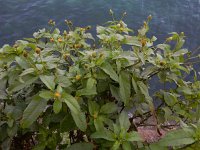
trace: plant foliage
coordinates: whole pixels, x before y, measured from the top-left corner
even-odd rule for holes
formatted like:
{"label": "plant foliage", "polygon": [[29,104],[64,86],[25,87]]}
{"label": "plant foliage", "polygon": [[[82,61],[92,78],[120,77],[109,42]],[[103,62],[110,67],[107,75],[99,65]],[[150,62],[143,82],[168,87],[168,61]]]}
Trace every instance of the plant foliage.
{"label": "plant foliage", "polygon": [[[107,22],[105,26],[96,26],[97,35],[95,38],[88,31],[92,27],[73,27],[72,22],[68,20],[64,20],[69,29],[62,31],[55,27],[55,21],[49,20],[50,29],[42,29],[34,33],[32,38],[27,38],[23,40],[18,40],[13,46],[5,45],[0,49],[0,139],[1,149],[17,148],[15,143],[18,143],[18,149],[22,149],[27,145],[35,150],[46,149],[62,149],[71,150],[80,149],[84,150],[101,149],[110,149],[115,150],[122,149],[126,150],[141,149],[151,150],[172,148],[173,149],[190,149],[198,145],[200,138],[200,82],[197,78],[197,74],[192,65],[197,56],[192,57],[187,49],[183,49],[184,39],[184,33],[179,34],[174,32],[161,44],[153,44],[156,40],[156,36],[148,37],[147,33],[149,29],[149,22],[151,18],[150,15],[138,31],[134,31],[125,24],[122,19],[117,20],[113,17],[113,21]],[[166,123],[173,122],[178,125],[178,129],[169,132],[160,141],[152,143],[148,143],[138,134],[137,127],[149,125],[144,121],[152,117],[156,123],[154,125],[158,131],[167,127]],[[142,119],[140,123],[133,123],[136,118]],[[157,84],[162,88],[154,88]],[[109,12],[113,16],[113,11]],[[190,80],[187,79],[189,74]]]}

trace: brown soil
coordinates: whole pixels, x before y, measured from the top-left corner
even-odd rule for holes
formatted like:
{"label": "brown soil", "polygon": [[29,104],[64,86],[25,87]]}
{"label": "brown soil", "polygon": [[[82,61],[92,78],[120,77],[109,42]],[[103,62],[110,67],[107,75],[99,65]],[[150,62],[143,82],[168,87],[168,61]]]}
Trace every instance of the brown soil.
{"label": "brown soil", "polygon": [[180,125],[176,125],[175,122],[167,122],[164,124],[159,125],[162,127],[158,128],[157,129],[156,121],[152,117],[150,118],[141,125],[140,123],[141,119],[139,118],[134,119],[133,121],[137,128],[138,133],[139,133],[144,140],[145,142],[150,143],[156,142],[158,141],[166,135],[166,133],[172,130],[174,130],[178,128],[179,126]]}

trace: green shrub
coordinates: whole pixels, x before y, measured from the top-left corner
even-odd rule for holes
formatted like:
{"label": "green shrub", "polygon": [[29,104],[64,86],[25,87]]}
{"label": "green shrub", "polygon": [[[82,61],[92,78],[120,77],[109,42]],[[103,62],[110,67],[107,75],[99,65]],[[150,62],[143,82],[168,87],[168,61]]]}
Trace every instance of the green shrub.
{"label": "green shrub", "polygon": [[[46,149],[111,149],[115,150],[120,149],[128,150],[137,149],[166,149],[170,147],[174,149],[190,147],[198,144],[200,137],[200,125],[199,121],[200,113],[200,83],[197,79],[197,74],[193,68],[192,65],[198,56],[191,57],[189,52],[182,47],[184,43],[184,33],[171,33],[170,37],[162,44],[154,45],[155,36],[149,38],[146,34],[149,29],[149,22],[152,16],[149,16],[142,27],[135,33],[121,20],[115,20],[107,22],[106,26],[96,26],[97,38],[94,38],[88,31],[91,27],[73,27],[71,21],[65,20],[69,30],[62,32],[57,28],[54,27],[55,22],[50,20],[50,29],[43,29],[33,34],[34,38],[27,38],[23,40],[18,40],[13,46],[5,45],[0,49],[0,113],[1,120],[0,125],[0,141],[2,149],[9,149],[10,146],[16,149],[22,149],[26,146],[35,150]],[[156,123],[157,131],[168,126],[164,123],[172,121],[176,123],[180,128],[170,132],[158,142],[151,144],[144,141],[136,129],[141,126],[149,126],[145,120],[152,117]],[[148,92],[156,85],[162,85],[163,88]],[[137,124],[132,121],[136,118],[143,120]],[[191,74],[191,81],[186,80],[185,76]]]}

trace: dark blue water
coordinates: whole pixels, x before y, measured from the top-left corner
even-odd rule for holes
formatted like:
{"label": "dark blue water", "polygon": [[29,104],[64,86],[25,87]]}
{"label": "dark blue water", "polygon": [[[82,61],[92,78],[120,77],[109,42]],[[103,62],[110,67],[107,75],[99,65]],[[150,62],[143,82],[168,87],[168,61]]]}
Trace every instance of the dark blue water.
{"label": "dark blue water", "polygon": [[200,0],[0,0],[0,46],[6,43],[12,44],[15,40],[20,39],[24,37],[31,37],[33,32],[41,28],[46,27],[49,19],[54,19],[59,27],[64,28],[64,19],[71,19],[75,25],[80,26],[90,25],[94,26],[98,24],[101,24],[110,19],[108,12],[110,8],[115,12],[116,16],[120,16],[125,10],[128,14],[125,20],[129,27],[137,29],[142,23],[149,14],[153,15],[153,19],[151,23],[151,30],[150,34],[154,34],[162,40],[166,37],[169,32],[177,31],[178,32],[184,31],[187,37],[186,47],[193,49],[200,45]]}

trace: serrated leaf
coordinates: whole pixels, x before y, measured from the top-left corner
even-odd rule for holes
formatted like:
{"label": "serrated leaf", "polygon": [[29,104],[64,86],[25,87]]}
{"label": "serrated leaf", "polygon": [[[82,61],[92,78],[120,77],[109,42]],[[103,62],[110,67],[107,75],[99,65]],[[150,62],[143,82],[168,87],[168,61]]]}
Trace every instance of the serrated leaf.
{"label": "serrated leaf", "polygon": [[114,102],[110,102],[105,104],[101,107],[100,112],[100,113],[107,114],[113,113],[117,111],[118,107],[117,106]]}
{"label": "serrated leaf", "polygon": [[125,43],[129,45],[137,46],[138,47],[142,47],[141,43],[138,41],[138,37],[134,36],[132,36],[126,35],[125,38],[126,38]]}
{"label": "serrated leaf", "polygon": [[19,91],[20,90],[26,87],[27,86],[28,86],[33,83],[39,78],[37,77],[30,77],[30,79],[25,81],[24,83],[16,83],[18,84],[13,86],[15,87],[11,87],[10,91],[13,92]]}
{"label": "serrated leaf", "polygon": [[113,97],[117,100],[120,101],[121,100],[120,95],[119,88],[112,85],[110,85],[110,88],[112,96]]}
{"label": "serrated leaf", "polygon": [[159,141],[158,144],[162,146],[181,146],[194,143],[195,141],[193,137],[193,135],[190,135],[192,134],[186,132],[182,129],[178,129],[174,131],[172,131],[167,133],[166,136]]}
{"label": "serrated leaf", "polygon": [[119,81],[118,76],[114,70],[110,63],[103,63],[101,67],[101,68],[104,72],[110,76],[110,78],[117,82]]}
{"label": "serrated leaf", "polygon": [[168,106],[172,106],[178,101],[176,96],[171,93],[167,92],[164,92],[164,99],[165,101]]}
{"label": "serrated leaf", "polygon": [[62,121],[60,123],[60,132],[68,132],[72,130],[75,130],[76,129],[76,125],[71,115],[72,114],[66,114]]}
{"label": "serrated leaf", "polygon": [[101,131],[98,131],[96,132],[91,135],[91,138],[98,139],[105,139],[109,141],[115,141],[114,134],[110,131],[106,129],[105,129]]}
{"label": "serrated leaf", "polygon": [[149,105],[151,111],[153,111],[154,108],[153,99],[150,97],[149,92],[147,85],[145,85],[142,81],[138,81],[137,84],[138,85],[141,92],[145,97],[146,100]]}
{"label": "serrated leaf", "polygon": [[7,130],[8,136],[12,138],[13,137],[17,134],[18,129],[18,125],[16,124],[12,127],[7,128]]}
{"label": "serrated leaf", "polygon": [[87,81],[86,88],[85,88],[78,90],[76,94],[79,96],[84,95],[96,95],[97,94],[96,87],[96,80],[92,78],[89,78]]}
{"label": "serrated leaf", "polygon": [[34,68],[29,68],[25,70],[18,76],[23,76],[34,72],[35,71]]}
{"label": "serrated leaf", "polygon": [[65,76],[58,76],[57,81],[58,84],[63,87],[68,87],[72,84],[70,80]]}
{"label": "serrated leaf", "polygon": [[131,143],[129,142],[123,142],[122,145],[123,150],[132,150],[131,145]]}
{"label": "serrated leaf", "polygon": [[94,125],[96,129],[96,131],[102,131],[104,127],[103,122],[101,119],[101,117],[96,117],[98,118],[94,119]]}
{"label": "serrated leaf", "polygon": [[76,92],[77,96],[82,96],[83,95],[87,96],[92,95],[96,95],[97,94],[96,90],[96,86],[93,88],[89,89],[87,88],[81,89]]}
{"label": "serrated leaf", "polygon": [[154,143],[149,145],[150,150],[170,150],[168,148],[157,144],[158,143]]}
{"label": "serrated leaf", "polygon": [[121,129],[125,129],[127,131],[129,129],[130,125],[131,125],[128,117],[128,113],[127,113],[124,111],[123,110],[119,116],[119,122]]}
{"label": "serrated leaf", "polygon": [[99,112],[99,109],[100,107],[96,102],[92,101],[88,101],[88,106],[90,115],[94,115],[94,113]]}
{"label": "serrated leaf", "polygon": [[52,92],[53,91],[49,91],[46,90],[42,91],[39,93],[39,96],[47,100],[52,99],[54,96]]}
{"label": "serrated leaf", "polygon": [[43,83],[51,90],[54,90],[55,88],[55,82],[54,81],[55,77],[54,76],[40,75],[40,78]]}
{"label": "serrated leaf", "polygon": [[130,99],[131,92],[130,79],[129,74],[127,72],[123,71],[121,71],[119,77],[119,82],[120,88],[119,86],[120,94],[120,98],[121,96],[123,103],[124,101],[125,105],[127,105]]}
{"label": "serrated leaf", "polygon": [[112,146],[111,150],[118,150],[120,146],[121,145],[119,141],[115,141],[114,145]]}
{"label": "serrated leaf", "polygon": [[131,142],[134,141],[143,141],[143,139],[142,138],[138,132],[133,131],[128,133],[127,132],[126,139],[126,140]]}
{"label": "serrated leaf", "polygon": [[77,114],[72,111],[71,113],[74,120],[77,126],[81,131],[85,131],[87,128],[86,118],[84,113],[80,112]]}
{"label": "serrated leaf", "polygon": [[28,69],[29,67],[28,63],[23,59],[19,57],[15,57],[16,62],[18,63],[20,67],[24,69]]}
{"label": "serrated leaf", "polygon": [[87,88],[88,89],[92,89],[96,84],[96,80],[93,78],[89,78],[87,81],[86,89]]}
{"label": "serrated leaf", "polygon": [[144,97],[149,97],[149,93],[148,88],[142,81],[138,81],[137,83],[139,87],[142,94],[146,96]]}
{"label": "serrated leaf", "polygon": [[164,116],[166,120],[170,119],[170,118],[172,114],[172,112],[170,108],[168,107],[164,107],[161,109],[163,109],[165,113],[164,112]]}
{"label": "serrated leaf", "polygon": [[59,100],[55,100],[53,104],[53,107],[54,113],[57,113],[55,114],[59,113],[62,108],[62,102]]}
{"label": "serrated leaf", "polygon": [[21,123],[22,128],[28,128],[39,116],[45,108],[47,104],[47,101],[43,99],[37,95],[38,96],[34,96],[32,100],[29,104],[25,110],[23,114],[23,117]]}
{"label": "serrated leaf", "polygon": [[178,89],[178,92],[183,92],[184,94],[191,95],[193,94],[192,89],[188,87],[180,86],[182,87],[178,87],[177,91]]}
{"label": "serrated leaf", "polygon": [[67,93],[63,93],[62,96],[63,101],[65,102],[71,111],[75,114],[79,114],[81,112],[80,107],[77,101],[74,97]]}
{"label": "serrated leaf", "polygon": [[187,49],[181,49],[172,54],[172,56],[177,57],[185,54],[189,52],[188,51]]}
{"label": "serrated leaf", "polygon": [[138,87],[136,82],[134,78],[132,76],[132,85],[135,91],[135,93],[138,93]]}
{"label": "serrated leaf", "polygon": [[147,79],[150,75],[158,71],[158,67],[156,66],[148,66],[148,68],[147,66],[141,74],[142,78],[143,78]]}

